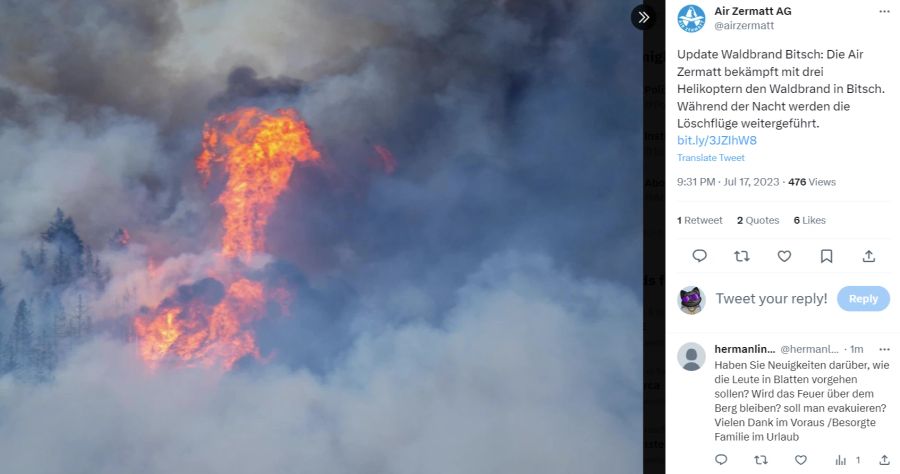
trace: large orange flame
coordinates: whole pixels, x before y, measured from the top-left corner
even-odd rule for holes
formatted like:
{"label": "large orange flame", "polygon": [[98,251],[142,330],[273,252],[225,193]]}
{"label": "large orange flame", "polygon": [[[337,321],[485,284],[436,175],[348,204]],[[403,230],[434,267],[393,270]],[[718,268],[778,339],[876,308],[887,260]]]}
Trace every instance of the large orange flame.
{"label": "large orange flame", "polygon": [[207,367],[220,366],[226,370],[231,368],[237,360],[249,355],[259,358],[259,351],[252,332],[244,326],[263,314],[263,288],[261,283],[240,278],[230,285],[221,301],[211,308],[198,301],[192,301],[181,306],[162,307],[149,319],[135,318],[135,332],[138,338],[139,351],[142,358],[153,367],[164,361],[181,365]]}
{"label": "large orange flame", "polygon": [[265,228],[274,208],[278,197],[286,187],[295,163],[318,160],[320,155],[312,144],[307,126],[292,109],[280,109],[272,116],[257,108],[245,108],[220,116],[206,126],[203,132],[203,150],[196,160],[196,165],[206,184],[211,175],[211,163],[221,162],[228,176],[224,190],[217,201],[225,208],[224,231],[222,251],[225,256],[247,258],[265,249]]}
{"label": "large orange flame", "polygon": [[[218,201],[225,209],[221,252],[225,257],[246,260],[265,249],[265,229],[280,194],[285,191],[295,163],[320,160],[320,155],[313,145],[306,125],[292,109],[280,109],[271,115],[258,108],[244,108],[220,116],[204,126],[202,153],[196,158],[196,166],[205,183],[211,178],[213,163],[221,163],[228,178]],[[242,278],[229,282],[223,298],[211,307],[200,298],[176,305],[172,297],[149,315],[135,318],[134,325],[140,356],[153,368],[164,362],[179,365],[210,367],[218,366],[228,370],[240,359],[247,356],[261,357],[249,323],[262,316],[265,308],[265,290],[261,283]],[[229,275],[220,275],[217,279],[225,281],[234,279]]]}

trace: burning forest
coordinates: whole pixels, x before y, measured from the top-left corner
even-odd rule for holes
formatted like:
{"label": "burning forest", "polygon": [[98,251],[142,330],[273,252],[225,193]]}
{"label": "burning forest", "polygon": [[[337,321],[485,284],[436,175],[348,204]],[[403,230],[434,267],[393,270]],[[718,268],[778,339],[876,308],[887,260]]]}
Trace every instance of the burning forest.
{"label": "burning forest", "polygon": [[207,185],[213,173],[213,165],[220,163],[226,182],[217,202],[224,208],[220,257],[226,259],[224,271],[210,268],[210,278],[205,280],[214,286],[213,290],[192,294],[197,286],[179,288],[180,297],[168,297],[157,309],[134,319],[134,329],[142,358],[153,367],[162,362],[229,369],[244,356],[261,357],[249,323],[263,314],[266,293],[262,283],[241,276],[240,262],[249,263],[252,257],[265,251],[265,231],[279,197],[287,186],[295,165],[299,163],[314,163],[322,158],[313,145],[307,125],[291,109],[280,109],[271,115],[258,108],[244,108],[218,117],[204,127],[202,151],[196,160],[197,170]]}
{"label": "burning forest", "polygon": [[[247,357],[263,360],[251,324],[264,316],[270,297],[283,302],[285,289],[280,287],[267,288],[264,282],[253,278],[253,259],[266,253],[266,228],[280,196],[286,189],[296,165],[320,163],[322,157],[314,146],[308,127],[295,110],[282,108],[270,113],[255,107],[245,107],[216,117],[203,127],[201,152],[195,159],[197,178],[206,188],[217,177],[224,183],[216,203],[222,209],[221,242],[213,258],[192,270],[206,275],[197,281],[181,281],[152,309],[145,306],[132,318],[125,337],[136,344],[139,357],[153,370],[161,365],[229,369],[240,359]],[[37,303],[42,313],[50,312],[56,315],[52,327],[36,329],[31,322],[29,302],[24,299],[17,305],[11,335],[1,353],[5,356],[0,368],[33,379],[46,379],[63,353],[60,347],[72,339],[82,339],[90,333],[91,317],[85,308],[84,295],[103,291],[113,276],[77,233],[73,219],[58,209],[54,219],[40,237],[38,250],[21,252],[21,266],[43,291]],[[123,253],[133,241],[128,229],[118,228],[109,239],[109,247]],[[75,294],[78,302],[73,309],[67,309],[64,301]],[[0,282],[0,293],[6,287]]]}
{"label": "burning forest", "polygon": [[635,472],[640,433],[639,283],[633,264],[639,257],[640,214],[629,203],[639,203],[640,163],[621,159],[621,153],[640,151],[639,134],[621,125],[641,116],[633,88],[640,73],[639,56],[618,46],[631,25],[610,22],[629,13],[598,2],[366,1],[121,0],[115,1],[6,2],[0,12],[0,471],[20,474],[320,472],[333,473],[592,473],[602,464],[611,472]]}

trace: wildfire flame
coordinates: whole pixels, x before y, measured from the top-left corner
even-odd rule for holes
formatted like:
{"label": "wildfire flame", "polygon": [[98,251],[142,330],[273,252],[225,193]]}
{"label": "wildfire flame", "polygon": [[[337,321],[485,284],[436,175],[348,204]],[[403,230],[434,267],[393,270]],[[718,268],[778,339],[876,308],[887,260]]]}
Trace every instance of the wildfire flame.
{"label": "wildfire flame", "polygon": [[116,232],[110,239],[110,244],[117,248],[123,248],[127,247],[131,239],[129,232],[124,228],[119,228]]}
{"label": "wildfire flame", "polygon": [[200,301],[192,301],[182,305],[164,306],[158,310],[152,319],[147,320],[140,318],[135,319],[135,332],[138,337],[139,353],[144,360],[154,367],[164,360],[182,365],[207,367],[220,366],[227,370],[238,360],[248,355],[259,357],[259,351],[252,332],[244,326],[260,316],[263,310],[263,284],[245,279],[239,279],[230,285],[221,301],[211,308]]}
{"label": "wildfire flame", "polygon": [[228,257],[240,256],[246,259],[265,248],[265,228],[269,218],[274,210],[277,198],[286,188],[295,163],[317,160],[321,157],[312,144],[307,126],[292,109],[279,109],[273,116],[255,108],[245,108],[220,116],[206,126],[203,132],[203,150],[196,160],[196,166],[206,184],[211,177],[211,163],[222,163],[228,178],[225,188],[217,201],[226,209],[223,224],[225,231],[222,243],[222,253]]}
{"label": "wildfire flame", "polygon": [[389,149],[384,146],[380,145],[375,145],[374,149],[377,154],[384,169],[387,174],[393,174],[396,169],[397,165],[396,160],[393,154]]}
{"label": "wildfire flame", "polygon": [[[225,209],[221,252],[224,257],[246,260],[265,249],[265,229],[279,196],[286,188],[295,163],[319,161],[321,154],[314,148],[307,126],[292,109],[279,109],[272,115],[258,108],[244,108],[220,116],[206,124],[203,133],[202,151],[196,160],[196,167],[206,185],[212,174],[212,163],[221,163],[227,178],[224,189],[217,200]],[[262,316],[265,309],[266,291],[261,283],[244,278],[235,279],[230,275],[215,275],[217,281],[228,281],[224,295],[213,305],[198,297],[182,304],[172,297],[166,300],[151,315],[135,317],[134,326],[140,357],[153,368],[164,362],[180,365],[210,367],[218,366],[227,370],[245,356],[261,357],[249,323]]]}

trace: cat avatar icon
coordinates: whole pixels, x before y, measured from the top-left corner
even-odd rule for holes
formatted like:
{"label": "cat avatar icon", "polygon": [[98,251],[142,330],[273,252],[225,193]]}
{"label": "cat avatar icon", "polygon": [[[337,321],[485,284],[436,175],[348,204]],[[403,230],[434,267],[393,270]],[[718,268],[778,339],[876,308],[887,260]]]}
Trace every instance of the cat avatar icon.
{"label": "cat avatar icon", "polygon": [[705,305],[705,296],[702,290],[695,286],[689,286],[680,290],[678,304],[682,312],[692,315],[697,314],[702,311]]}

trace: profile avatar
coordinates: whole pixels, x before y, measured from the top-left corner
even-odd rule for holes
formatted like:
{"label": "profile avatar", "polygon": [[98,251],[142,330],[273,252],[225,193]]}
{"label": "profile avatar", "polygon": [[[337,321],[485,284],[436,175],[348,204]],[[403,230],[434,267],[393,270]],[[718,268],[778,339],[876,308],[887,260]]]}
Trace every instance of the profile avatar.
{"label": "profile avatar", "polygon": [[705,304],[702,291],[698,287],[687,287],[681,290],[680,291],[680,308],[684,313],[693,315],[700,312]]}
{"label": "profile avatar", "polygon": [[679,11],[678,20],[678,24],[685,32],[693,33],[702,29],[706,21],[705,15],[702,9],[696,5],[686,5]]}
{"label": "profile avatar", "polygon": [[683,367],[685,370],[692,371],[696,370],[700,368],[696,361],[698,356],[696,349],[692,348],[686,351],[685,357],[688,361]]}
{"label": "profile avatar", "polygon": [[693,343],[687,343],[680,348],[678,354],[678,361],[680,366],[687,371],[695,371],[700,369],[703,365],[705,361],[705,351],[699,344]]}

